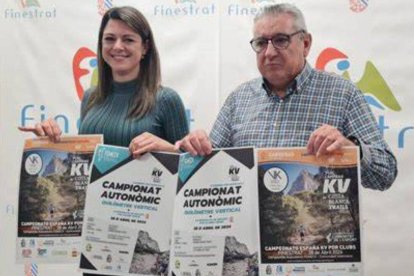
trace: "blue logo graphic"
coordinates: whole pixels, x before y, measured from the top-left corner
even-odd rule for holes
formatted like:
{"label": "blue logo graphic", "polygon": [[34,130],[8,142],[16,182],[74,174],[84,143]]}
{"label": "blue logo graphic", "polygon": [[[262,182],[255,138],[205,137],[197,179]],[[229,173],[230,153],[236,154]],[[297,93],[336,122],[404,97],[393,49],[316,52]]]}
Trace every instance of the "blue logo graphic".
{"label": "blue logo graphic", "polygon": [[200,16],[213,16],[216,12],[216,6],[214,1],[207,1],[210,3],[203,4],[199,4],[194,0],[175,0],[170,4],[158,4],[154,6],[153,11],[153,16],[174,17],[182,17],[191,16],[195,17]]}
{"label": "blue logo graphic", "polygon": [[232,3],[227,6],[227,15],[230,16],[249,16],[253,17],[261,10],[263,6],[271,4],[275,4],[277,2],[274,0],[252,0],[248,1],[244,1],[247,2],[244,5],[239,3],[241,2],[239,1],[235,3]]}
{"label": "blue logo graphic", "polygon": [[368,6],[368,4],[369,0],[349,0],[350,8],[353,12],[359,13],[364,11]]}
{"label": "blue logo graphic", "polygon": [[113,7],[113,1],[111,0],[98,0],[98,13],[102,16],[104,15],[106,11]]}
{"label": "blue logo graphic", "polygon": [[5,19],[20,20],[45,19],[52,19],[57,17],[57,11],[55,7],[49,8],[42,8],[38,0],[21,0],[17,6],[16,4],[16,8],[8,8],[3,11],[3,15]]}

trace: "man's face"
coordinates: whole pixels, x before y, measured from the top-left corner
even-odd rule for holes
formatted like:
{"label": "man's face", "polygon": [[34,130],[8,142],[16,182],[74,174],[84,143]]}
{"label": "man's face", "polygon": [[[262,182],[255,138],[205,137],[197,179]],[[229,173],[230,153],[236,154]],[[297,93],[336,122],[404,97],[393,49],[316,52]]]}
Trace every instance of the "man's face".
{"label": "man's face", "polygon": [[[257,66],[262,76],[269,82],[271,90],[284,91],[289,83],[300,73],[304,66],[306,57],[308,55],[311,44],[311,36],[308,34],[301,34],[303,33],[291,36],[290,43],[286,49],[275,49],[271,43],[267,45],[263,51],[257,53]],[[291,34],[300,31],[294,28],[294,20],[290,14],[281,14],[275,17],[271,15],[265,16],[257,21],[254,26],[254,38],[261,38],[270,39],[278,34]]]}

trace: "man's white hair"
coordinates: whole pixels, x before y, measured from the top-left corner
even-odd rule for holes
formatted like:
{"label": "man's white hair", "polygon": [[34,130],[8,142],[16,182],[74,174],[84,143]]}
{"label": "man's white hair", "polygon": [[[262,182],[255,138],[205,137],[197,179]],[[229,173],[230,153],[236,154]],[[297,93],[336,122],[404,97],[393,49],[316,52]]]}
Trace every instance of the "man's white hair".
{"label": "man's white hair", "polygon": [[255,16],[254,21],[255,23],[260,19],[266,16],[276,16],[282,14],[290,14],[294,19],[294,25],[297,31],[298,30],[303,30],[307,33],[307,29],[305,21],[303,14],[300,9],[295,6],[295,5],[287,3],[279,3],[281,4],[267,5],[260,9],[259,13]]}

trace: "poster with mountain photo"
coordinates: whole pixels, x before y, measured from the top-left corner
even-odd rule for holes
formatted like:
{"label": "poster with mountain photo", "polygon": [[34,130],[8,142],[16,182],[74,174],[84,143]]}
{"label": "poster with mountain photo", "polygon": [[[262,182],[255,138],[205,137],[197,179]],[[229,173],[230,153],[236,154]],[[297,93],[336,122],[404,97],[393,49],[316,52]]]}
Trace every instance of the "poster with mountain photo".
{"label": "poster with mountain photo", "polygon": [[96,145],[103,142],[103,137],[99,135],[81,135],[77,136],[62,136],[60,141],[55,143],[46,138],[33,138],[25,141],[20,174],[18,224],[16,254],[17,262],[31,261],[41,263],[65,263],[76,262],[79,257],[80,248],[80,240],[84,211],[85,197],[89,174],[89,168]]}
{"label": "poster with mountain photo", "polygon": [[258,250],[257,233],[257,170],[255,162],[254,148],[215,149],[209,156],[192,156],[188,153],[180,155],[179,178],[174,208],[173,227],[170,264],[171,275],[191,275],[230,276],[257,275],[257,254]]}
{"label": "poster with mountain photo", "polygon": [[80,264],[82,271],[95,274],[116,275],[167,275],[168,271],[169,255],[172,219],[174,200],[177,183],[179,154],[156,152],[147,153],[134,160],[128,148],[105,145],[99,145],[95,152],[87,194],[85,209],[85,222],[82,234],[82,240]]}
{"label": "poster with mountain photo", "polygon": [[307,154],[306,148],[288,148],[258,149],[258,155],[260,254],[260,275],[295,275],[299,273],[310,273],[321,276],[332,275],[362,275],[359,200],[358,190],[360,181],[359,160],[359,149],[355,147],[350,147],[329,155],[317,156]]}

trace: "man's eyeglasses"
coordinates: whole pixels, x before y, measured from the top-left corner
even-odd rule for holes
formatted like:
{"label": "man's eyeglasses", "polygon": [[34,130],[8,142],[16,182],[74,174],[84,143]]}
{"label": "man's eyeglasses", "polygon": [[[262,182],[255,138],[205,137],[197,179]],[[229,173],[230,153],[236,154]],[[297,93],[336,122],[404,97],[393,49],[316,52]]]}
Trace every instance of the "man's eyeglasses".
{"label": "man's eyeglasses", "polygon": [[270,39],[261,37],[257,38],[251,40],[250,43],[253,49],[256,53],[259,53],[266,49],[269,43],[270,42],[271,42],[274,48],[280,50],[286,49],[289,45],[291,41],[291,38],[296,35],[301,33],[305,33],[305,31],[304,30],[300,30],[290,34],[282,34],[280,33],[271,38]]}

